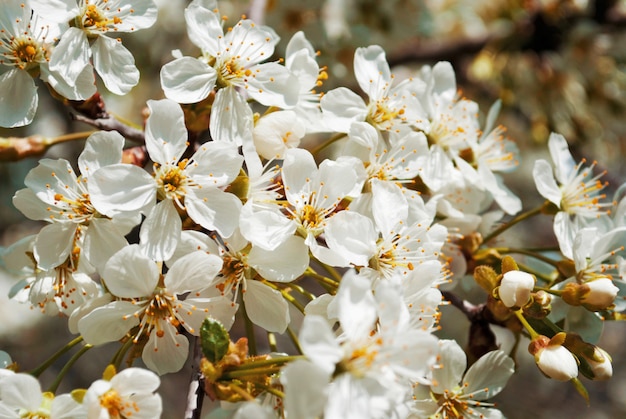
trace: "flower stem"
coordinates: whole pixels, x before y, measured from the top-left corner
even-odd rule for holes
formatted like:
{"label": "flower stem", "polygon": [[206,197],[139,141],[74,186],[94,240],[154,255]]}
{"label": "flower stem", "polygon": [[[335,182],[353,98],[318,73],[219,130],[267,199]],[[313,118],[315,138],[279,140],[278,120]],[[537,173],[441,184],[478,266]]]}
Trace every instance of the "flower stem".
{"label": "flower stem", "polygon": [[64,377],[76,361],[86,352],[94,346],[89,344],[85,344],[76,354],[74,354],[61,370],[54,381],[48,389],[47,391],[54,393],[57,389],[60,383]]}
{"label": "flower stem", "polygon": [[285,300],[286,300],[299,310],[300,312],[304,313],[304,306],[298,301],[285,289],[280,288],[274,284],[268,281],[263,281],[264,284],[275,290],[279,291]]}
{"label": "flower stem", "polygon": [[28,372],[35,377],[37,377],[58,359],[67,352],[83,340],[82,336],[79,336],[68,343],[49,358],[40,366]]}
{"label": "flower stem", "polygon": [[531,340],[539,336],[539,335],[534,329],[528,322],[525,318],[522,312],[522,310],[518,310],[514,312],[514,313],[518,319],[529,333]]}
{"label": "flower stem", "polygon": [[502,248],[492,248],[502,254],[508,254],[512,253],[525,255],[531,257],[532,257],[552,266],[557,267],[559,262],[546,256],[536,252],[536,251],[524,249],[514,248],[500,247]]}
{"label": "flower stem", "polygon": [[302,355],[291,355],[289,356],[284,356],[271,358],[267,358],[245,363],[231,370],[232,371],[240,371],[252,369],[258,369],[269,366],[274,367],[281,366],[287,363],[302,359],[307,359]]}
{"label": "flower stem", "polygon": [[242,313],[244,320],[246,335],[248,339],[248,344],[250,355],[254,356],[258,355],[256,342],[256,337],[254,331],[254,326],[252,322],[246,312],[245,303],[242,298],[241,304]]}
{"label": "flower stem", "polygon": [[301,354],[303,354],[302,348],[301,347],[299,343],[299,340],[296,334],[291,327],[287,326],[287,332],[294,345],[295,346],[297,351]]}
{"label": "flower stem", "polygon": [[118,350],[111,361],[111,364],[115,366],[116,370],[119,371],[121,364],[122,361],[129,348],[131,347],[133,343],[133,339],[129,337],[127,340]]}
{"label": "flower stem", "polygon": [[486,243],[520,222],[542,213],[542,212],[550,201],[547,202],[536,208],[526,212],[518,215],[507,223],[504,224],[483,238],[483,243]]}
{"label": "flower stem", "polygon": [[338,133],[330,138],[326,141],[320,144],[316,147],[311,150],[311,154],[315,156],[323,150],[335,142],[347,136],[347,134],[343,133]]}

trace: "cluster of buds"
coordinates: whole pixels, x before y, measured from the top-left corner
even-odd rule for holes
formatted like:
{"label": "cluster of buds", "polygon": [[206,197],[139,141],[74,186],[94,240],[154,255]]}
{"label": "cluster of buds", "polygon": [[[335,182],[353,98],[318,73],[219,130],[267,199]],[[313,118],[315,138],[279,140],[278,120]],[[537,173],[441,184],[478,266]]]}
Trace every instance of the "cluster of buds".
{"label": "cluster of buds", "polygon": [[584,341],[579,335],[572,333],[559,332],[550,338],[544,335],[538,335],[531,340],[528,349],[530,354],[534,356],[537,365],[545,376],[561,381],[567,381],[575,379],[580,372],[586,377],[593,380],[608,380],[612,375],[612,368],[611,359],[607,352],[597,346]]}

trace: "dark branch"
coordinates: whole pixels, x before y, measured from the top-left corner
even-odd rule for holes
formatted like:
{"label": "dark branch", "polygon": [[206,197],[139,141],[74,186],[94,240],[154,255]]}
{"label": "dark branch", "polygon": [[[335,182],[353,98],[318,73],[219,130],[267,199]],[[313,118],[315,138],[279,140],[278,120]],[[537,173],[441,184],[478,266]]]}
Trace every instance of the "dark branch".
{"label": "dark branch", "polygon": [[122,123],[109,115],[107,117],[94,119],[78,114],[72,113],[71,116],[73,120],[85,123],[105,131],[116,131],[129,140],[145,143],[145,136],[143,131],[131,127]]}

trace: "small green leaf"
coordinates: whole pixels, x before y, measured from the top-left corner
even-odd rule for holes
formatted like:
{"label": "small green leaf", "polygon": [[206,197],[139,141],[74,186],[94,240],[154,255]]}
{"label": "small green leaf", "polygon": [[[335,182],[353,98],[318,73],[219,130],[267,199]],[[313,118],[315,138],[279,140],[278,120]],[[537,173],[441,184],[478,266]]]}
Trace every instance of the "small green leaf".
{"label": "small green leaf", "polygon": [[220,322],[208,316],[204,321],[201,327],[200,332],[202,351],[206,359],[212,363],[219,362],[226,354],[228,350],[230,340],[228,332]]}

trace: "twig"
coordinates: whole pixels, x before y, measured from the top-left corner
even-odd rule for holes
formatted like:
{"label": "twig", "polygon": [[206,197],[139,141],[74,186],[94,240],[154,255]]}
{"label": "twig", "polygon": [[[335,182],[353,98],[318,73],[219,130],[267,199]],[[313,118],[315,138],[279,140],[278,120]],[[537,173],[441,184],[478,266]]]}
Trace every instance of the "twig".
{"label": "twig", "polygon": [[133,141],[144,143],[145,141],[145,136],[143,131],[131,127],[122,123],[109,115],[109,117],[93,119],[77,113],[72,113],[71,116],[73,120],[85,123],[101,130],[110,131],[116,131],[126,138]]}
{"label": "twig", "polygon": [[199,366],[202,355],[199,342],[195,335],[193,340],[194,348],[194,355],[192,365],[192,373],[188,392],[186,409],[184,419],[200,419],[201,415],[204,396],[203,376]]}

